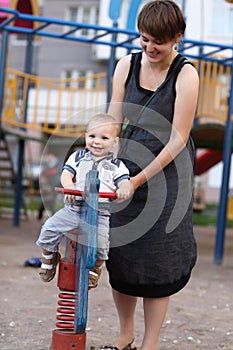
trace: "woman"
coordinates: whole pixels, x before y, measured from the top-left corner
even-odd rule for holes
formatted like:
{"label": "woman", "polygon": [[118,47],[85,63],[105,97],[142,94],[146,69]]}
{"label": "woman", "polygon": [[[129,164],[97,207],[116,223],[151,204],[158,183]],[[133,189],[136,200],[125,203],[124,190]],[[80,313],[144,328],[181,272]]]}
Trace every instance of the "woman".
{"label": "woman", "polygon": [[167,310],[170,296],[182,289],[187,283],[196,260],[196,244],[193,233],[192,220],[192,197],[194,148],[190,133],[192,127],[198,96],[198,75],[194,67],[174,49],[184,34],[186,25],[180,8],[171,0],[156,0],[145,5],[138,16],[138,26],[142,51],[122,58],[117,64],[114,75],[112,96],[109,111],[122,124],[124,117],[129,121],[123,136],[125,140],[122,144],[121,157],[130,171],[133,197],[129,203],[120,204],[121,208],[114,207],[111,220],[111,247],[107,267],[120,323],[120,334],[111,346],[103,346],[99,349],[112,349],[119,350],[136,349],[134,338],[134,313],[138,296],[143,298],[145,331],[140,350],[157,350],[160,332]]}

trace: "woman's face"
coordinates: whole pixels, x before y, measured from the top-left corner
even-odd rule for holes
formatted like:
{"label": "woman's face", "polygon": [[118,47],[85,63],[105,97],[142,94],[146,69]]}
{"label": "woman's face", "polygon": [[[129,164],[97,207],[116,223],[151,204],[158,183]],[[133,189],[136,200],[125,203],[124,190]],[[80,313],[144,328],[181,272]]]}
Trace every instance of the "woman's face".
{"label": "woman's face", "polygon": [[161,42],[161,41],[146,33],[140,33],[140,44],[150,63],[157,63],[165,60],[170,55],[173,50],[174,45],[180,40],[173,39],[172,41],[166,42]]}

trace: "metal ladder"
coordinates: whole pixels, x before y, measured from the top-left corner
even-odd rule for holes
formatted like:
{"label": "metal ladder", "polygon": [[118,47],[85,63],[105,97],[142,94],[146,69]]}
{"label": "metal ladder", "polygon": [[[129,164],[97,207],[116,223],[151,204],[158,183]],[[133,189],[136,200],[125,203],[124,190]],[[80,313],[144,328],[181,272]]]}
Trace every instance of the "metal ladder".
{"label": "metal ladder", "polygon": [[[13,164],[9,147],[6,137],[4,133],[2,133],[0,141],[0,216],[8,216],[8,215],[12,216],[13,208],[14,210],[15,192],[16,175],[15,173]],[[26,219],[28,216],[27,212],[27,208],[24,198],[21,203],[22,213]]]}

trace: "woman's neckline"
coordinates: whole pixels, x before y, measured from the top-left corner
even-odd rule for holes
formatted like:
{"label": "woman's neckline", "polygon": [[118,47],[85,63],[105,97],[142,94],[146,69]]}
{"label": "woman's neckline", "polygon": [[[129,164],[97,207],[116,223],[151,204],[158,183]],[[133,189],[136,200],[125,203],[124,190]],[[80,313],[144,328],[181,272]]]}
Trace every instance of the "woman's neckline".
{"label": "woman's neckline", "polygon": [[144,51],[141,51],[137,54],[139,54],[139,64],[138,64],[136,77],[138,88],[143,91],[150,93],[150,94],[156,91],[161,88],[166,81],[169,76],[170,75],[177,60],[180,56],[179,52],[172,60],[167,72],[165,79],[158,85],[156,89],[153,90],[142,87],[140,83],[140,75],[141,63],[143,52]]}

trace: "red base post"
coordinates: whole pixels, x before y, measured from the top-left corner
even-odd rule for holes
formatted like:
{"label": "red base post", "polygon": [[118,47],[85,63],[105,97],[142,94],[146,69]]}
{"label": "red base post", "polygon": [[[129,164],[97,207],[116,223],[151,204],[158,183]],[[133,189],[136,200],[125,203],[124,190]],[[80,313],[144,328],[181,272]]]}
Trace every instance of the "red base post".
{"label": "red base post", "polygon": [[79,334],[74,332],[74,321],[75,307],[77,300],[75,290],[75,265],[71,258],[63,258],[60,262],[59,269],[58,282],[58,286],[60,290],[58,304],[57,314],[57,318],[58,322],[56,324],[57,328],[52,333],[52,350],[86,350],[86,333]]}
{"label": "red base post", "polygon": [[75,334],[74,332],[57,329],[53,331],[52,338],[52,350],[85,350],[86,348],[86,333],[80,334]]}

